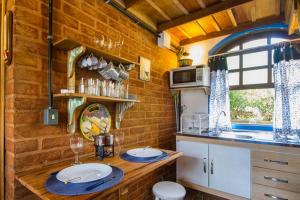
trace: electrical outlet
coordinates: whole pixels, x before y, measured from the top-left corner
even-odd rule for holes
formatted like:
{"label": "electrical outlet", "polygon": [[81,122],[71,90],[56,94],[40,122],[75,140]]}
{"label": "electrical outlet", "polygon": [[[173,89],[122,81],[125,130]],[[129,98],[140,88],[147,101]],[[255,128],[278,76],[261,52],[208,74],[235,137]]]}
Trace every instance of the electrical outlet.
{"label": "electrical outlet", "polygon": [[44,109],[44,124],[47,125],[57,125],[58,123],[58,110],[56,109],[50,108],[46,108],[48,109]]}

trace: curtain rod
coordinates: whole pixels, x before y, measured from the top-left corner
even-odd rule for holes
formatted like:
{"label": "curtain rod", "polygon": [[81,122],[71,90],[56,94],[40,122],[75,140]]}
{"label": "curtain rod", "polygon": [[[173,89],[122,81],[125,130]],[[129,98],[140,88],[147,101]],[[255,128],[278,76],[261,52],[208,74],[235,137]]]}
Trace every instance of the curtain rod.
{"label": "curtain rod", "polygon": [[245,49],[229,52],[221,53],[208,56],[208,58],[211,58],[221,56],[233,54],[244,52],[259,48],[273,48],[277,46],[278,44],[289,43],[300,43],[300,38],[295,38],[297,39],[293,39],[280,42],[272,44],[270,44],[263,46],[256,47]]}

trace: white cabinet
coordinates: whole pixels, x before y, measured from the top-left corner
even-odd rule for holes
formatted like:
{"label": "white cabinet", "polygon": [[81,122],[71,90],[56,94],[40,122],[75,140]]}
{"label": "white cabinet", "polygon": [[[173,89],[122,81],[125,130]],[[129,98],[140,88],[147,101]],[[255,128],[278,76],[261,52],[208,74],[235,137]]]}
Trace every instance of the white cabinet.
{"label": "white cabinet", "polygon": [[243,197],[250,199],[250,190],[251,176],[250,151],[249,149],[210,144],[180,140],[177,140],[176,145],[177,151],[183,152],[183,156],[177,160],[177,179],[181,180],[227,193]]}
{"label": "white cabinet", "polygon": [[183,156],[178,159],[177,160],[177,179],[183,180],[189,182],[199,185],[203,186],[208,187],[208,144],[196,142],[184,141],[177,141],[176,143],[176,147],[177,151],[182,152],[183,152]]}
{"label": "white cabinet", "polygon": [[248,149],[217,145],[209,144],[209,166],[210,170],[209,181],[209,187],[214,189],[246,198],[250,198],[250,191],[251,173],[250,154],[250,150]]}

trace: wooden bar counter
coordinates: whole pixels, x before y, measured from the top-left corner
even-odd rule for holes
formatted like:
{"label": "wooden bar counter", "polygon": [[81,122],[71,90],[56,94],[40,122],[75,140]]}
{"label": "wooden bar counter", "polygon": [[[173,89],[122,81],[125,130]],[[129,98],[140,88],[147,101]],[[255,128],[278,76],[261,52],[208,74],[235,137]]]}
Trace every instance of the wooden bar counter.
{"label": "wooden bar counter", "polygon": [[127,186],[137,180],[163,166],[169,164],[173,162],[183,154],[175,151],[164,150],[169,154],[169,158],[164,160],[153,163],[138,163],[130,162],[123,160],[117,156],[111,158],[107,158],[102,161],[97,160],[92,156],[79,159],[84,163],[90,163],[88,162],[109,164],[121,168],[124,172],[124,177],[122,181],[118,184],[111,188],[101,192],[84,195],[76,196],[65,196],[53,194],[48,192],[44,186],[45,183],[50,174],[54,172],[70,166],[71,161],[54,164],[41,169],[38,169],[20,173],[16,175],[16,179],[24,186],[40,198],[46,200],[77,199],[81,200],[88,199],[103,199],[100,197],[104,197],[114,192],[118,192],[119,199],[129,199],[125,197],[128,190]]}

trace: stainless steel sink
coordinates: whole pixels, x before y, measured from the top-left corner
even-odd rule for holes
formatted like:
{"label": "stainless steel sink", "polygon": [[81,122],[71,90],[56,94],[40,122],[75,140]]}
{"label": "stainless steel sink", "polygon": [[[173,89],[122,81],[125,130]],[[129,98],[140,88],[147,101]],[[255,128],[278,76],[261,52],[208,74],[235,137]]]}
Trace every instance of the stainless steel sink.
{"label": "stainless steel sink", "polygon": [[218,136],[221,137],[225,138],[240,139],[244,139],[249,140],[254,139],[253,133],[249,132],[239,132],[232,131],[228,132],[223,132]]}
{"label": "stainless steel sink", "polygon": [[[229,136],[231,136],[238,139],[253,139],[253,136],[247,135],[243,135],[236,134],[232,135]],[[222,135],[222,134],[221,133],[221,135]]]}

